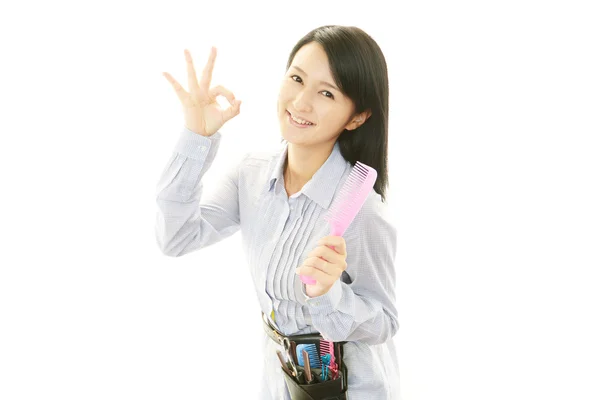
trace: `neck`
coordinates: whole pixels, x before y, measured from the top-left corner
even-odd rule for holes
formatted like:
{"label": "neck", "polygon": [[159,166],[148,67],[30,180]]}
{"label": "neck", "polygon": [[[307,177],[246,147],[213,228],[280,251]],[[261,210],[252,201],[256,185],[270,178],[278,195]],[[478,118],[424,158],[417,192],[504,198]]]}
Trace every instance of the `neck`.
{"label": "neck", "polygon": [[295,188],[300,188],[306,184],[325,162],[329,157],[333,149],[335,142],[331,144],[327,144],[319,148],[298,146],[288,142],[287,159],[284,169],[284,179],[288,187]]}

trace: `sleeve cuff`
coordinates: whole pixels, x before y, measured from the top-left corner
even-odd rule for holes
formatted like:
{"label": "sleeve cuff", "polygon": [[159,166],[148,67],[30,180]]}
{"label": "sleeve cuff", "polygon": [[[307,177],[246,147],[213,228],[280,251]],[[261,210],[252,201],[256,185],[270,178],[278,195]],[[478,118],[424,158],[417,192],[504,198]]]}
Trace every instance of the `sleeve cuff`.
{"label": "sleeve cuff", "polygon": [[342,297],[342,283],[339,278],[333,285],[328,292],[320,296],[311,298],[306,294],[305,285],[306,284],[302,283],[302,292],[304,295],[307,304],[311,313],[326,314],[326,315],[336,311]]}
{"label": "sleeve cuff", "polygon": [[177,143],[175,149],[179,153],[196,160],[202,160],[206,159],[212,147],[217,147],[221,137],[221,133],[219,131],[208,137],[203,136],[192,131],[184,127],[181,132]]}

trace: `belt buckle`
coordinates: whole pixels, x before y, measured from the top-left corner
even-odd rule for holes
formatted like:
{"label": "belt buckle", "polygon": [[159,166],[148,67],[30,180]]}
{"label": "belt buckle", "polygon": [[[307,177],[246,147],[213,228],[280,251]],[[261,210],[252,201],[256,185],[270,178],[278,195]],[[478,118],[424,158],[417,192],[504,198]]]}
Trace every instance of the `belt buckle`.
{"label": "belt buckle", "polygon": [[298,372],[296,366],[294,362],[294,358],[292,353],[290,341],[288,337],[280,334],[276,328],[272,326],[266,315],[262,313],[263,320],[272,332],[277,340],[278,344],[284,348],[286,355],[289,359],[294,376],[298,376]]}
{"label": "belt buckle", "polygon": [[271,324],[266,315],[267,314],[262,313],[263,320],[276,337],[277,341],[280,345],[284,346],[285,339],[286,340],[288,340],[288,347],[289,345],[289,340],[281,335],[279,333],[275,327],[271,325]]}
{"label": "belt buckle", "polygon": [[274,329],[272,330],[280,345],[283,345],[284,339],[284,337],[279,334],[277,330]]}
{"label": "belt buckle", "polygon": [[286,336],[281,335],[276,329],[272,329],[272,331],[277,339],[278,343],[282,346],[283,346],[285,351],[289,353],[290,351],[291,346],[289,338]]}

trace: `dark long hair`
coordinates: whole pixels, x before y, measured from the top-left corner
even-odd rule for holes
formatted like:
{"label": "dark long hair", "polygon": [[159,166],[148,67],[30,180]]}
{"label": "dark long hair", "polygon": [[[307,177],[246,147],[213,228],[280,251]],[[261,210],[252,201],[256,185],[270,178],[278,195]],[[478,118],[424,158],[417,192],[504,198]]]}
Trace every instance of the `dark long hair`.
{"label": "dark long hair", "polygon": [[333,25],[326,25],[313,30],[300,39],[290,53],[286,68],[288,70],[295,55],[301,47],[313,41],[319,43],[327,54],[330,69],[336,84],[346,96],[352,100],[355,108],[353,115],[371,109],[371,116],[359,127],[350,131],[344,130],[337,139],[343,157],[353,165],[358,161],[374,168],[378,174],[374,189],[385,203],[385,194],[388,183],[388,164],[387,160],[388,136],[388,101],[389,95],[387,65],[383,54],[377,43],[365,32],[357,27]]}

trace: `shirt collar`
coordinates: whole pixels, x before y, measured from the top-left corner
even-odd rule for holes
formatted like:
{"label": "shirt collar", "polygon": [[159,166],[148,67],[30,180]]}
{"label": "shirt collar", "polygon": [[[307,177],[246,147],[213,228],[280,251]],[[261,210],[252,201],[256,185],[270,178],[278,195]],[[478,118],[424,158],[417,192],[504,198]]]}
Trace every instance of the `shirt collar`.
{"label": "shirt collar", "polygon": [[[336,142],[329,157],[308,182],[304,186],[300,192],[305,195],[325,209],[328,209],[336,191],[339,182],[349,164],[343,157],[339,148],[339,143]],[[285,143],[281,152],[275,159],[271,171],[270,178],[268,182],[268,191],[272,191],[278,181],[281,187],[284,191],[283,176],[283,167],[287,158],[288,142],[284,141]]]}

